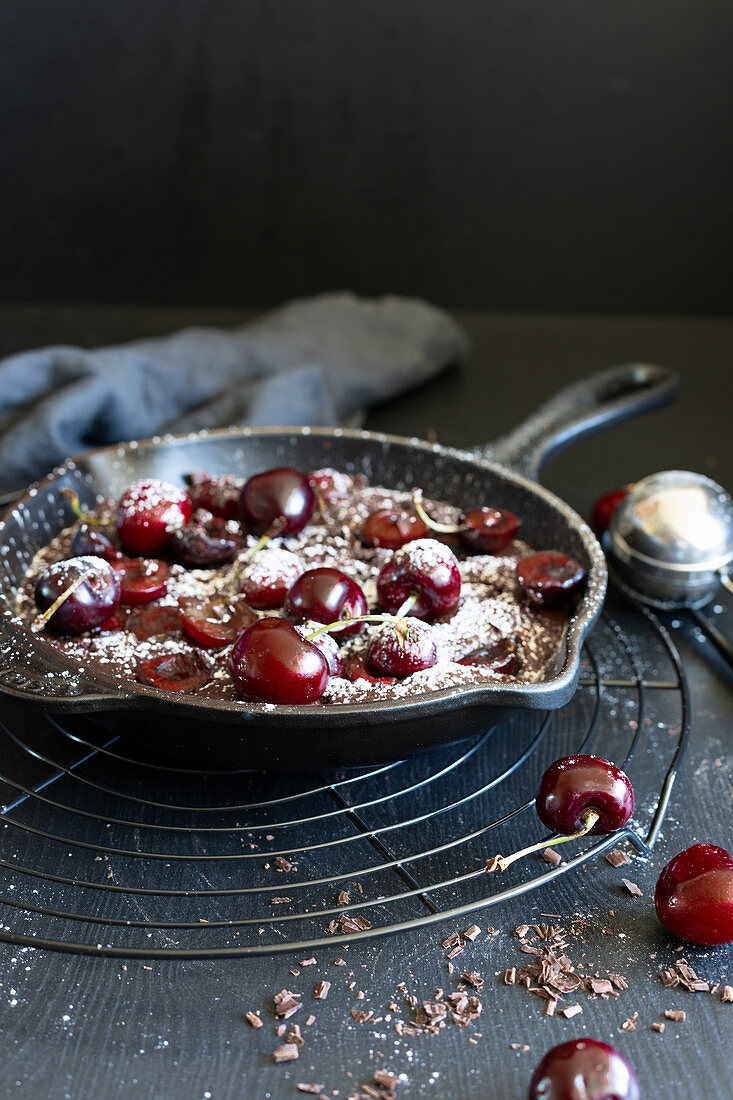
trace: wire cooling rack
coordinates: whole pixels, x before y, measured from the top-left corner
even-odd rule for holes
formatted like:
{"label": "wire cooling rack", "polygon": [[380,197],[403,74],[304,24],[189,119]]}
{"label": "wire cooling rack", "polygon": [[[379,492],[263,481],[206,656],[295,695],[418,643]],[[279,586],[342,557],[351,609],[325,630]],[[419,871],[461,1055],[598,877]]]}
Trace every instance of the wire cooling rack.
{"label": "wire cooling rack", "polygon": [[[0,704],[0,781],[3,885],[0,891],[0,941],[52,950],[127,958],[202,958],[310,950],[464,916],[537,888],[625,839],[646,853],[657,838],[689,733],[688,693],[679,656],[665,628],[652,613],[618,605],[605,613],[584,651],[580,686],[572,701],[559,712],[521,712],[480,736],[418,758],[366,769],[292,776],[250,771],[206,771],[112,735],[93,719],[49,716],[6,698]],[[623,765],[634,785],[637,807],[629,829],[609,837],[577,841],[561,850],[567,859],[556,868],[533,856],[511,866],[504,874],[485,875],[486,858],[543,839],[532,796],[542,773],[553,760],[574,751],[596,752]]]}

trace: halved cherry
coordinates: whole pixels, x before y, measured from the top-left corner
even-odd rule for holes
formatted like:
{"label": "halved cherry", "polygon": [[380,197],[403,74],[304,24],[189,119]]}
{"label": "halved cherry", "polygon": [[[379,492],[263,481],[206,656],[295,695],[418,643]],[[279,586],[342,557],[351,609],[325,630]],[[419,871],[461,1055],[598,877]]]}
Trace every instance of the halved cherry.
{"label": "halved cherry", "polygon": [[212,676],[197,653],[173,653],[151,658],[138,664],[135,673],[136,679],[142,683],[166,691],[193,692],[209,680]]}
{"label": "halved cherry", "polygon": [[124,558],[110,564],[119,577],[121,592],[121,602],[129,606],[135,606],[152,602],[166,594],[169,570],[167,563],[155,559],[137,558]]}
{"label": "halved cherry", "polygon": [[187,526],[173,532],[170,537],[168,547],[171,554],[176,560],[187,566],[194,568],[212,568],[232,560],[242,546],[242,538],[240,534],[230,529],[234,524],[203,509],[198,509]]}
{"label": "halved cherry", "polygon": [[518,659],[516,643],[512,639],[502,637],[496,642],[479,647],[471,651],[456,662],[461,665],[484,667],[496,672],[507,674],[513,673],[518,665]]}
{"label": "halved cherry", "polygon": [[196,644],[206,648],[221,648],[234,642],[239,635],[257,620],[257,616],[250,606],[241,598],[221,595],[215,595],[206,600],[195,597],[182,597],[179,601],[182,628]]}
{"label": "halved cherry", "polygon": [[469,550],[475,553],[492,553],[505,547],[516,535],[521,525],[520,518],[506,510],[481,507],[469,511],[461,516],[461,525],[458,534],[463,545]]}
{"label": "halved cherry", "polygon": [[366,660],[364,655],[351,655],[344,662],[344,666],[342,675],[351,682],[355,682],[363,680],[373,685],[391,685],[398,682],[397,678],[393,676],[384,676],[375,674],[366,666]]}
{"label": "halved cherry", "polygon": [[529,556],[520,561],[516,567],[516,576],[520,585],[524,590],[530,603],[535,606],[553,606],[566,602],[578,591],[586,576],[586,570],[575,560],[563,554],[552,551],[544,551]]}
{"label": "halved cherry", "polygon": [[146,640],[152,637],[180,633],[181,629],[181,616],[177,606],[141,606],[130,614],[125,626],[140,640]]}
{"label": "halved cherry", "polygon": [[369,515],[365,521],[362,530],[362,540],[366,546],[395,550],[414,540],[429,537],[429,529],[417,514],[387,507],[379,509]]}

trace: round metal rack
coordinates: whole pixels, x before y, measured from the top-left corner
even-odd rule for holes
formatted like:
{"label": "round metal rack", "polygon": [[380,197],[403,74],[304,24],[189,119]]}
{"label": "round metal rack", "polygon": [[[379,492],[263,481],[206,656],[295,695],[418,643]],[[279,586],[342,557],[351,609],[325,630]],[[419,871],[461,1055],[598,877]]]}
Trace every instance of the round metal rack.
{"label": "round metal rack", "polygon": [[[571,702],[558,713],[521,712],[477,737],[431,754],[378,767],[308,775],[206,769],[114,737],[92,718],[54,717],[5,698],[0,704],[0,788],[2,832],[0,940],[18,945],[119,958],[199,958],[299,951],[392,933],[422,924],[464,917],[538,887],[626,839],[646,853],[658,835],[688,738],[688,694],[678,652],[655,615],[619,604],[607,611],[585,650],[579,689]],[[578,841],[562,850],[566,860],[555,868],[535,856],[513,865],[502,875],[485,874],[486,858],[543,838],[531,795],[550,761],[574,751],[595,751],[623,765],[635,786],[637,805],[630,829],[610,837]]]}

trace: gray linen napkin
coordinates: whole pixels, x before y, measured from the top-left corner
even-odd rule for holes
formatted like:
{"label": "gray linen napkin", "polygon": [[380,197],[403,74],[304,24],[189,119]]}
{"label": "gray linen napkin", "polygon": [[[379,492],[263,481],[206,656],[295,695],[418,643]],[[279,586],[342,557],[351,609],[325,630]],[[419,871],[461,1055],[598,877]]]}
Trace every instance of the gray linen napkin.
{"label": "gray linen napkin", "polygon": [[463,332],[445,313],[421,301],[391,296],[369,301],[345,292],[292,302],[247,325],[231,330],[191,328],[173,335],[89,351],[74,347],[56,346],[20,353],[0,361],[0,495],[37,479],[66,458],[88,448],[170,431],[186,431],[230,425],[302,424],[323,425],[343,423],[366,409],[426,380],[465,355],[468,343]]}

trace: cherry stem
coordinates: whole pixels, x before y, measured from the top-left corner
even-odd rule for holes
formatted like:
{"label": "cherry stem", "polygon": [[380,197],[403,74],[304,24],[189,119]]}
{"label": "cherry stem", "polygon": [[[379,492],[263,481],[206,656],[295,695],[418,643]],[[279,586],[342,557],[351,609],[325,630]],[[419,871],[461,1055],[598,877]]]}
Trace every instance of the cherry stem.
{"label": "cherry stem", "polygon": [[230,577],[236,587],[242,568],[274,537],[276,537],[286,524],[286,518],[281,516],[276,518],[268,529],[259,539],[254,546],[249,549],[245,554],[237,558],[233,565]]}
{"label": "cherry stem", "polygon": [[31,632],[38,633],[42,630],[53,615],[63,604],[80,586],[94,575],[95,570],[91,569],[86,571],[74,580],[57,598],[44,612],[36,617],[31,624]]}
{"label": "cherry stem", "polygon": [[448,534],[455,534],[463,529],[454,525],[442,524],[432,519],[425,510],[423,504],[423,496],[422,491],[418,488],[413,491],[413,502],[415,510],[420,519],[431,529],[439,533]]}
{"label": "cherry stem", "polygon": [[[519,851],[507,857],[497,855],[488,860],[486,864],[486,873],[492,873],[496,871],[503,872],[513,863],[528,854],[546,849],[549,845],[545,840]],[[548,842],[553,845],[557,845],[578,839],[588,834],[600,819],[600,815],[596,810],[587,809],[582,817],[584,824],[581,830],[571,835],[561,836]]]}
{"label": "cherry stem", "polygon": [[404,621],[405,617],[418,598],[418,594],[413,594],[405,600],[396,615],[381,613],[341,619],[329,624],[325,624],[306,636],[305,640],[309,641],[323,633],[344,628],[357,623],[392,623],[396,625]]}
{"label": "cherry stem", "polygon": [[110,520],[102,520],[97,518],[91,514],[84,512],[81,507],[78,494],[73,490],[67,487],[63,487],[60,491],[61,495],[69,502],[72,509],[77,518],[83,521],[88,522],[97,526],[103,526],[111,527],[115,526],[114,522]]}

